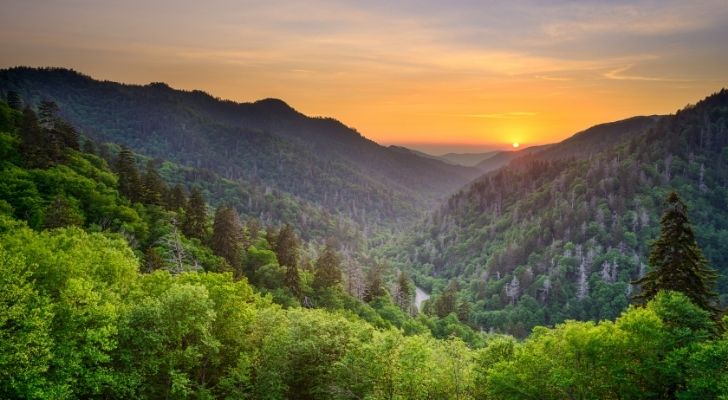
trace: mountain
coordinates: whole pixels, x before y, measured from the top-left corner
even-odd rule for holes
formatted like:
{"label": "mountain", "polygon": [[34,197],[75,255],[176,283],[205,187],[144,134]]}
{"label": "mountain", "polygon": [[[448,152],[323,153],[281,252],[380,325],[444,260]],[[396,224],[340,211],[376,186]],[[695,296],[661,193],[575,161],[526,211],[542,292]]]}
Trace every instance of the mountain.
{"label": "mountain", "polygon": [[[524,336],[534,325],[553,324],[569,319],[592,320],[613,318],[626,308],[635,288],[629,283],[646,273],[651,242],[657,237],[665,196],[671,190],[676,190],[689,206],[689,216],[695,225],[696,237],[711,265],[722,273],[717,288],[724,304],[728,298],[728,91],[723,90],[670,116],[640,117],[592,128],[530,156],[517,158],[505,167],[484,175],[453,196],[428,218],[388,251],[388,255],[401,267],[414,272],[421,286],[434,288],[433,302],[448,281],[455,282],[461,300],[471,305],[470,322],[480,327]],[[592,145],[594,151],[579,148]]]}
{"label": "mountain", "polygon": [[500,151],[487,151],[489,152],[471,153],[449,153],[438,156],[438,158],[449,162],[455,164],[466,166],[474,166],[483,161],[500,153]]}
{"label": "mountain", "polygon": [[488,172],[499,168],[506,165],[516,158],[532,154],[537,153],[548,148],[551,145],[542,145],[540,146],[533,146],[524,148],[519,150],[507,151],[501,151],[483,160],[475,165],[475,168],[477,168],[483,172]]}
{"label": "mountain", "polygon": [[445,162],[454,165],[458,164],[445,160],[440,157],[406,147],[394,145],[390,145],[389,148],[395,151],[407,154],[413,154],[421,157]]}
{"label": "mountain", "polygon": [[0,71],[0,92],[16,91],[27,102],[36,104],[42,100],[51,100],[57,103],[63,116],[96,141],[123,144],[144,155],[167,159],[185,166],[210,170],[225,178],[284,192],[366,225],[398,226],[416,217],[478,175],[477,169],[452,165],[412,153],[408,154],[379,145],[339,122],[329,118],[312,118],[299,113],[281,100],[267,99],[251,103],[238,103],[215,98],[203,92],[174,90],[162,82],[141,86],[96,80],[71,70],[55,68],[40,69],[20,67]]}
{"label": "mountain", "polygon": [[656,124],[662,116],[652,115],[654,116],[638,116],[618,121],[600,124],[589,128],[574,135],[559,143],[558,146],[553,146],[543,149],[533,156],[542,160],[550,160],[565,159],[570,157],[577,158],[587,158],[600,152],[633,136],[637,135]]}

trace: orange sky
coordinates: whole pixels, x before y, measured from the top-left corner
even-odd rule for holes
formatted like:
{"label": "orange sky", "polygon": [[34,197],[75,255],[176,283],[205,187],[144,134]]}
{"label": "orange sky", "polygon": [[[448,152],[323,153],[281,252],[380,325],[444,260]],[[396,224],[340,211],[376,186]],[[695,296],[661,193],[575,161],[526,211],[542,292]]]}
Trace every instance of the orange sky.
{"label": "orange sky", "polygon": [[28,65],[70,67],[98,78],[135,83],[164,81],[177,88],[205,90],[218,97],[247,101],[269,97],[279,97],[306,114],[332,116],[382,144],[403,144],[433,152],[510,146],[515,140],[524,146],[557,141],[591,125],[639,114],[669,113],[728,85],[728,4],[724,1],[551,2],[525,1],[500,2],[379,1],[239,2],[146,1],[104,2],[81,0],[63,2],[30,0],[4,6],[0,19],[0,66]]}

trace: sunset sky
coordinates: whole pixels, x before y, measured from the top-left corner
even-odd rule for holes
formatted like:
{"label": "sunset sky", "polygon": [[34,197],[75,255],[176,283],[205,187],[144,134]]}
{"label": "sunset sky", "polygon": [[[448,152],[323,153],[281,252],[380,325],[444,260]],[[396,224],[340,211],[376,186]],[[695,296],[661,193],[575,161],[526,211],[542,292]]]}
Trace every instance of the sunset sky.
{"label": "sunset sky", "polygon": [[710,1],[565,2],[557,1],[317,1],[103,1],[93,0],[45,1],[25,0],[4,2],[0,16],[0,66],[67,66],[97,78],[133,83],[164,81],[177,88],[201,89],[219,97],[245,101],[277,96],[305,114],[333,116],[379,143],[405,145],[435,153],[510,147],[513,141],[525,146],[557,141],[591,125],[639,114],[670,113],[728,85],[728,0]]}

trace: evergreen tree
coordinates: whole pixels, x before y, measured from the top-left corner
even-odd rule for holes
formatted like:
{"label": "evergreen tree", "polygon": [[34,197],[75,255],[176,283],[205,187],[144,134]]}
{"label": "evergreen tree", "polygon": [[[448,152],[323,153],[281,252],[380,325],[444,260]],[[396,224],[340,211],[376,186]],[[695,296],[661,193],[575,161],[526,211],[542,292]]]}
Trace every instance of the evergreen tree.
{"label": "evergreen tree", "polygon": [[28,168],[46,168],[51,165],[51,160],[45,148],[48,144],[44,137],[42,129],[39,124],[36,113],[30,108],[26,107],[23,112],[20,128],[20,138],[21,136],[20,151]]}
{"label": "evergreen tree", "polygon": [[221,206],[216,211],[214,219],[212,236],[211,241],[211,247],[215,254],[224,258],[233,268],[237,278],[242,277],[241,243],[242,235],[242,228],[238,214],[234,209],[226,206]]}
{"label": "evergreen tree", "polygon": [[316,261],[313,285],[314,289],[319,290],[332,287],[339,285],[342,279],[341,266],[341,261],[338,255],[334,250],[331,245],[327,243],[322,253]]}
{"label": "evergreen tree", "polygon": [[299,241],[292,227],[288,224],[285,224],[280,230],[276,236],[274,243],[270,243],[273,245],[279,264],[283,266],[298,266],[299,250]]}
{"label": "evergreen tree", "polygon": [[183,232],[186,236],[202,240],[206,237],[207,231],[207,213],[205,200],[201,191],[194,187],[190,192],[190,195],[185,210],[185,217],[182,228]]}
{"label": "evergreen tree", "polygon": [[168,210],[172,211],[185,210],[187,205],[187,200],[184,188],[180,184],[176,184],[169,190],[165,194],[165,205]]}
{"label": "evergreen tree", "polygon": [[93,141],[92,140],[87,138],[84,142],[82,150],[85,153],[92,154],[96,154],[96,148]]}
{"label": "evergreen tree", "polygon": [[660,236],[653,246],[649,260],[652,270],[634,283],[641,285],[641,292],[633,298],[638,304],[643,304],[652,299],[661,291],[675,291],[682,292],[698,306],[715,314],[719,312],[716,306],[717,296],[712,290],[718,274],[710,267],[697,244],[687,213],[687,207],[675,192],[671,192],[667,199],[667,207],[661,219],[661,232]]}
{"label": "evergreen tree", "polygon": [[78,133],[74,127],[69,123],[60,119],[56,119],[50,131],[53,140],[57,141],[62,149],[69,148],[76,150],[80,150],[79,137]]}
{"label": "evergreen tree", "polygon": [[59,119],[58,115],[59,109],[56,103],[52,101],[48,100],[43,100],[38,107],[38,114],[39,122],[42,127],[46,129],[51,129]]}
{"label": "evergreen tree", "polygon": [[286,267],[285,285],[295,297],[300,298],[301,292],[300,279],[298,267],[299,251],[300,244],[292,227],[288,223],[279,230],[274,247],[279,265]]}
{"label": "evergreen tree", "polygon": [[376,263],[368,269],[366,282],[367,281],[364,298],[364,301],[369,302],[379,297],[386,295],[387,292],[384,286],[383,273],[384,267],[381,263]]}
{"label": "evergreen tree", "polygon": [[167,188],[157,169],[157,161],[153,160],[149,160],[146,165],[143,180],[143,202],[147,204],[162,205],[163,201],[162,201],[166,194]]}
{"label": "evergreen tree", "polygon": [[443,318],[456,311],[456,302],[457,298],[458,285],[456,281],[452,280],[448,285],[444,292],[437,298],[434,304],[435,312],[438,317]]}
{"label": "evergreen tree", "polygon": [[395,300],[397,304],[402,310],[407,312],[410,310],[412,302],[412,286],[409,277],[406,272],[402,271],[398,276],[397,283]]}
{"label": "evergreen tree", "polygon": [[11,90],[9,91],[8,91],[6,96],[7,102],[10,108],[20,111],[23,107],[23,103],[22,100],[19,95],[16,91]]}
{"label": "evergreen tree", "polygon": [[118,155],[115,164],[115,172],[119,175],[118,183],[120,193],[131,200],[133,202],[138,202],[142,201],[142,197],[143,190],[140,175],[136,163],[134,155],[130,149],[123,145]]}

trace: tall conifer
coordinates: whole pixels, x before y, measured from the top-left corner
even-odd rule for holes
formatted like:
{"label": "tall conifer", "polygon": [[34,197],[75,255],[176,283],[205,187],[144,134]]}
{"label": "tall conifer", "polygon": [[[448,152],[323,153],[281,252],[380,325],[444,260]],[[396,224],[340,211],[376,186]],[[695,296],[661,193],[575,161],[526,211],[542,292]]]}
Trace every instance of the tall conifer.
{"label": "tall conifer", "polygon": [[675,192],[671,192],[667,199],[667,207],[661,219],[661,235],[653,246],[649,261],[652,270],[634,283],[641,285],[641,292],[633,298],[638,303],[643,304],[655,297],[659,291],[668,290],[681,292],[688,296],[695,304],[715,314],[718,313],[717,303],[717,295],[712,290],[718,274],[710,267],[695,239],[694,233],[688,218],[686,205]]}

